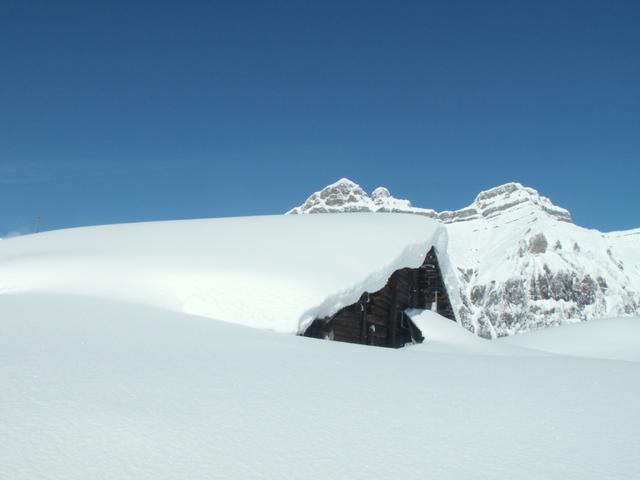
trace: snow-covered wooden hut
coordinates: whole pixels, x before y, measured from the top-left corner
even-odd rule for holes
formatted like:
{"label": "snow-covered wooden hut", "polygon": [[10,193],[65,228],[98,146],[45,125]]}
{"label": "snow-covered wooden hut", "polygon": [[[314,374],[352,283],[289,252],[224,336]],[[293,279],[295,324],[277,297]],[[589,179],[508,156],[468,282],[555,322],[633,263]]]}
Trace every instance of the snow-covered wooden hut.
{"label": "snow-covered wooden hut", "polygon": [[7,291],[33,291],[106,298],[182,312],[226,322],[285,333],[382,346],[397,347],[420,340],[421,334],[404,312],[408,308],[433,308],[452,319],[457,308],[455,278],[446,254],[447,244],[446,230],[437,222],[421,216],[401,214],[350,213],[338,215],[287,215],[110,225],[47,232],[4,241],[0,256],[2,271],[0,286]]}
{"label": "snow-covered wooden hut", "polygon": [[454,314],[435,250],[431,248],[420,266],[416,268],[403,268],[393,272],[384,287],[374,292],[364,292],[355,303],[342,308],[332,315],[314,320],[304,333],[305,336],[340,341],[395,348],[401,347],[409,343],[420,343],[423,339],[421,332],[405,312],[409,309],[429,309],[455,321]]}

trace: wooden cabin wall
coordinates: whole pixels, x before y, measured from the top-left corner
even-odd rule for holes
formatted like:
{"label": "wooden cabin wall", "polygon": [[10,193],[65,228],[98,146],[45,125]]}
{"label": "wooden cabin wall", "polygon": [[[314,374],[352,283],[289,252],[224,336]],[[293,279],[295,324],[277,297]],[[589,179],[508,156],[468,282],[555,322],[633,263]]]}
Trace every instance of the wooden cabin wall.
{"label": "wooden cabin wall", "polygon": [[408,308],[429,308],[436,299],[437,291],[438,313],[455,320],[435,253],[432,248],[427,255],[421,267],[415,269],[405,268],[394,272],[381,290],[372,293],[364,292],[357,302],[340,310],[331,317],[315,320],[305,333],[305,336],[378,346],[397,348],[409,343],[422,341],[422,337],[418,329],[404,312]]}

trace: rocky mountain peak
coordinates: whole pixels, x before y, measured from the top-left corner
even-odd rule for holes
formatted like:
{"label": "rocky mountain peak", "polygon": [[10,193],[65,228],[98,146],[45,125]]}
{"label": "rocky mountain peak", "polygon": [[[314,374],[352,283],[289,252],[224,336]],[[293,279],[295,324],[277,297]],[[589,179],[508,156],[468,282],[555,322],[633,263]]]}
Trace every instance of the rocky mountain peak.
{"label": "rocky mountain peak", "polygon": [[486,218],[490,218],[508,210],[528,206],[534,207],[559,221],[572,222],[570,213],[565,209],[555,205],[546,197],[540,195],[538,191],[532,188],[526,187],[519,183],[515,182],[511,182],[490,189],[482,192],[478,195],[473,203],[469,208],[476,209],[481,216]]}
{"label": "rocky mountain peak", "polygon": [[371,211],[372,200],[364,190],[356,183],[346,178],[341,179],[312,194],[302,205],[291,210],[287,213],[291,214],[310,213],[328,213],[351,212],[362,212]]}
{"label": "rocky mountain peak", "polygon": [[474,203],[479,203],[490,199],[496,197],[507,196],[515,192],[526,191],[534,195],[539,195],[536,190],[525,186],[517,182],[510,182],[505,184],[494,187],[485,191],[480,192],[477,196]]}
{"label": "rocky mountain peak", "polygon": [[292,214],[315,213],[365,212],[392,212],[421,214],[432,217],[437,216],[433,210],[423,209],[412,207],[411,203],[407,200],[394,198],[387,188],[383,187],[375,188],[370,197],[356,182],[343,178],[312,194],[302,205],[291,210],[287,213]]}
{"label": "rocky mountain peak", "polygon": [[373,200],[386,199],[391,197],[391,193],[390,192],[387,188],[383,187],[377,187],[377,188],[373,190],[371,196]]}
{"label": "rocky mountain peak", "polygon": [[325,187],[322,191],[327,191],[340,190],[344,191],[355,190],[359,190],[365,193],[358,184],[347,178],[344,177],[331,184]]}

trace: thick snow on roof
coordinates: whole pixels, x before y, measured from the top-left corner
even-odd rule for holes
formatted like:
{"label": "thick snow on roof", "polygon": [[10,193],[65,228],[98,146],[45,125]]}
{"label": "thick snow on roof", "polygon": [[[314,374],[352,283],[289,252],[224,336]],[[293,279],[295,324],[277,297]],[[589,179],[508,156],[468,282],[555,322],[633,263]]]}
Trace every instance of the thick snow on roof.
{"label": "thick snow on roof", "polygon": [[[249,326],[290,333],[301,332],[314,318],[328,315],[357,300],[363,291],[374,291],[382,288],[392,272],[400,268],[419,266],[432,245],[439,253],[446,251],[446,232],[439,224],[423,217],[398,214],[353,213],[329,216],[270,216],[126,224],[62,230],[10,239],[0,244],[0,293],[38,292],[96,296],[129,301]],[[441,255],[442,268],[451,282],[455,281],[445,255]],[[458,288],[449,288],[454,295]]]}

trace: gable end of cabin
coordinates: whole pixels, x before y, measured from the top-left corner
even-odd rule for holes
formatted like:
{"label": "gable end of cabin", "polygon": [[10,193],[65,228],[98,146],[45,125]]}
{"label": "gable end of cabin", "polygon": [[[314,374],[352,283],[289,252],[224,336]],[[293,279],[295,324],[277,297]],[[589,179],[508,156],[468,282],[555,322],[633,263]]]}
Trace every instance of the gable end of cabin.
{"label": "gable end of cabin", "polygon": [[337,341],[393,348],[399,348],[412,343],[421,343],[424,339],[420,331],[404,311],[408,309],[430,309],[454,321],[455,317],[434,249],[432,248],[427,254],[422,264],[417,268],[404,268],[393,272],[383,288],[375,292],[364,292],[356,303],[343,308],[331,316],[315,319],[305,331],[303,336]]}

